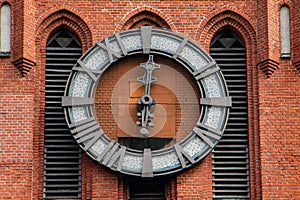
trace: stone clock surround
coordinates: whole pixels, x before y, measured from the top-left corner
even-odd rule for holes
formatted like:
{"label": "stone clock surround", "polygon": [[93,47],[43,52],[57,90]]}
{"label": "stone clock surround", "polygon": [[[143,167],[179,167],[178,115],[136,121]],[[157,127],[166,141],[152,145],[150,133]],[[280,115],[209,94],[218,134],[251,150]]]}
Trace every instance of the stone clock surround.
{"label": "stone clock surround", "polygon": [[[141,27],[141,29],[136,29],[114,34],[115,35],[106,38],[87,51],[78,61],[74,67],[68,81],[63,102],[67,122],[72,134],[82,149],[93,159],[101,164],[106,166],[113,170],[126,174],[145,177],[151,177],[174,173],[192,166],[205,157],[219,141],[223,133],[227,121],[229,108],[231,105],[231,99],[228,95],[227,87],[222,74],[219,68],[213,59],[192,41],[175,33],[169,31],[147,27]],[[101,74],[113,63],[123,57],[135,54],[144,54],[161,55],[174,60],[179,63],[187,69],[195,79],[198,85],[201,95],[200,104],[203,108],[197,123],[194,128],[183,140],[168,148],[157,150],[144,149],[144,151],[139,151],[125,147],[107,137],[101,128],[101,122],[97,122],[93,108],[94,102],[94,97],[97,84],[101,79]]]}

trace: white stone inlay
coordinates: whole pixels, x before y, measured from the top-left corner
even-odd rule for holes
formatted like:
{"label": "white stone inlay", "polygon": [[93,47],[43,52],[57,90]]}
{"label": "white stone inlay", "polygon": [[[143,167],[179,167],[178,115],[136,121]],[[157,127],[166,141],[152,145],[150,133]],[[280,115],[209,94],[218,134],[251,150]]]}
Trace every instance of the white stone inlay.
{"label": "white stone inlay", "polygon": [[84,120],[88,118],[86,108],[86,106],[78,106],[74,107],[69,108],[71,109],[72,117],[73,121],[72,119],[72,123],[78,122],[82,120]]}
{"label": "white stone inlay", "polygon": [[108,145],[107,143],[100,139],[98,139],[91,147],[90,149],[95,152],[95,153],[99,155],[105,150]]}
{"label": "white stone inlay", "polygon": [[166,154],[158,156],[153,156],[152,159],[153,171],[158,171],[163,170],[167,168],[173,168],[178,165],[180,165],[180,163],[177,155],[173,151],[173,153]]}
{"label": "white stone inlay", "polygon": [[104,64],[106,64],[109,60],[108,54],[107,51],[101,48],[97,48],[95,51],[90,54],[87,58],[83,60],[84,65],[89,69],[98,70],[102,68]]}
{"label": "white stone inlay", "polygon": [[126,154],[125,154],[122,166],[123,169],[127,169],[132,170],[137,172],[141,172],[142,170],[142,166],[143,158],[141,156],[137,156]]}
{"label": "white stone inlay", "polygon": [[199,52],[196,51],[192,48],[188,46],[185,46],[179,55],[183,60],[184,60],[192,67],[196,70],[197,70],[206,65],[207,63],[207,62],[202,56]]}
{"label": "white stone inlay", "polygon": [[206,146],[199,137],[195,137],[190,141],[189,142],[189,143],[182,148],[192,157],[195,156],[199,156],[197,155],[202,151],[203,147],[205,147]]}
{"label": "white stone inlay", "polygon": [[91,79],[90,78],[86,73],[82,72],[78,72],[78,73],[74,79],[73,84],[71,87],[71,92],[70,96],[75,97],[87,97],[87,94],[89,87]]}
{"label": "white stone inlay", "polygon": [[126,36],[121,38],[125,47],[125,48],[127,52],[130,51],[136,50],[138,49],[142,49],[142,46],[141,35],[128,35],[130,36]]}
{"label": "white stone inlay", "polygon": [[223,109],[225,108],[219,107],[210,107],[207,109],[206,118],[204,124],[205,124],[212,128],[219,130],[220,129],[219,125],[220,127],[220,120],[224,118],[222,116],[223,112]]}
{"label": "white stone inlay", "polygon": [[151,48],[156,49],[161,51],[163,50],[172,54],[174,54],[180,45],[180,43],[179,41],[172,38],[167,37],[158,35],[153,35],[151,38]]}
{"label": "white stone inlay", "polygon": [[203,79],[204,86],[207,98],[218,97],[222,97],[222,93],[221,88],[217,75],[213,74],[209,76],[208,76]]}

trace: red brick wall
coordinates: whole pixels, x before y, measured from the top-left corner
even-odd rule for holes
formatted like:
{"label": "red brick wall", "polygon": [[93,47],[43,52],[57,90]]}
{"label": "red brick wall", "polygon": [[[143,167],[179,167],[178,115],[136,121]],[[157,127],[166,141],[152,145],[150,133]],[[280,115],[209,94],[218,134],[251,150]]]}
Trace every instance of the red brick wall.
{"label": "red brick wall", "polygon": [[[300,142],[299,133],[299,110],[300,106],[299,102],[299,84],[300,80],[295,67],[292,63],[293,59],[299,60],[299,50],[293,48],[292,59],[284,59],[280,59],[280,48],[279,27],[275,25],[279,23],[279,9],[282,4],[288,5],[293,13],[291,13],[291,32],[295,34],[298,31],[299,36],[299,31],[295,25],[297,12],[293,12],[296,6],[299,6],[299,1],[294,1],[295,5],[290,1],[269,1],[269,6],[271,10],[269,10],[269,34],[272,39],[269,44],[271,52],[269,57],[272,57],[278,61],[278,69],[272,74],[271,78],[266,79],[264,76],[259,75],[259,105],[260,141],[261,163],[262,196],[266,199],[300,199],[299,180],[299,160],[300,162],[299,151]],[[295,40],[297,36],[295,35],[291,37],[293,45],[297,45],[299,41]]]}
{"label": "red brick wall", "polygon": [[[299,140],[299,122],[300,118],[299,105],[300,38],[300,2],[288,0],[277,1],[273,0],[265,1],[242,0],[236,1],[109,1],[76,0],[72,1],[62,0],[53,1],[43,0],[37,1],[27,0],[25,1],[8,1],[12,8],[12,49],[10,58],[0,58],[0,159],[0,199],[41,199],[43,191],[43,136],[45,60],[45,48],[47,39],[50,33],[61,25],[68,27],[75,32],[82,41],[84,52],[96,42],[115,32],[123,29],[126,22],[141,11],[145,10],[159,16],[171,29],[194,40],[207,51],[214,34],[224,26],[228,26],[238,32],[245,41],[247,50],[248,95],[249,115],[249,135],[251,199],[300,199],[299,184]],[[83,199],[120,199],[126,195],[121,195],[124,191],[122,179],[115,173],[94,163],[84,155],[83,160],[83,179],[82,183]],[[176,181],[172,181],[172,189],[177,188],[177,195],[178,199],[194,198],[211,199],[211,155],[194,168],[179,175]],[[280,60],[279,29],[279,9],[281,3],[286,3],[291,9],[292,60]],[[21,60],[18,64],[18,69],[11,62]],[[23,77],[18,70],[23,71]]]}
{"label": "red brick wall", "polygon": [[0,199],[31,199],[33,194],[29,191],[33,188],[32,174],[33,175],[33,145],[34,109],[34,83],[31,79],[22,78],[18,71],[10,62],[10,58],[1,58],[0,63],[1,69],[0,74],[1,78],[0,103],[1,107],[0,110]]}
{"label": "red brick wall", "polygon": [[270,79],[265,79],[264,77],[260,77],[260,87],[259,91],[260,95],[260,106],[259,110],[260,116],[260,138],[261,142],[260,146],[261,150],[261,165],[262,193],[263,197],[270,199],[282,198],[283,199],[299,199],[300,195],[299,188],[299,163],[300,159],[299,154],[299,132],[300,128],[299,121],[299,78],[294,67],[290,61],[281,61],[279,69]]}
{"label": "red brick wall", "polygon": [[193,199],[211,199],[212,197],[212,166],[211,162],[212,162],[211,154],[209,154],[205,159],[205,160],[198,165],[191,169],[181,174],[177,177],[177,183],[176,188],[177,192],[177,196],[176,196],[178,200]]}

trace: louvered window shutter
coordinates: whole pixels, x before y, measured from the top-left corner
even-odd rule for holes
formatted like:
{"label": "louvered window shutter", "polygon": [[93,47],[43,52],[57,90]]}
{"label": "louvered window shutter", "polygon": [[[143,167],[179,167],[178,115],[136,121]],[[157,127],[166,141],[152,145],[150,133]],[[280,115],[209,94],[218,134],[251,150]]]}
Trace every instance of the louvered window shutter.
{"label": "louvered window shutter", "polygon": [[248,151],[248,123],[247,100],[247,87],[246,64],[246,51],[243,41],[229,30],[225,30],[215,37],[210,46],[210,54],[216,61],[220,67],[228,86],[229,93],[232,98],[232,105],[227,126],[222,139],[215,148],[213,152],[213,199],[249,199],[249,174]]}
{"label": "louvered window shutter", "polygon": [[70,72],[77,59],[80,57],[82,52],[81,45],[77,38],[67,30],[61,30],[52,36],[47,43],[46,52],[46,76],[45,109],[44,157],[44,199],[80,199],[81,195],[81,156],[79,148],[68,129],[67,125],[65,121],[64,114],[61,104],[61,100],[64,93],[66,83]]}

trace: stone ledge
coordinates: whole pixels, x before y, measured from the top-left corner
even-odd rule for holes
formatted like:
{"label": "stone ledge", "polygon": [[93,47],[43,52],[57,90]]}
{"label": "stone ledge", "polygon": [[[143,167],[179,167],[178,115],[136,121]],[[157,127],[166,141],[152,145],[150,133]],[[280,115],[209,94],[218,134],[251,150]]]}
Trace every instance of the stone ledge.
{"label": "stone ledge", "polygon": [[6,58],[10,57],[10,52],[0,52],[0,58]]}

